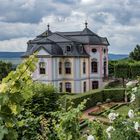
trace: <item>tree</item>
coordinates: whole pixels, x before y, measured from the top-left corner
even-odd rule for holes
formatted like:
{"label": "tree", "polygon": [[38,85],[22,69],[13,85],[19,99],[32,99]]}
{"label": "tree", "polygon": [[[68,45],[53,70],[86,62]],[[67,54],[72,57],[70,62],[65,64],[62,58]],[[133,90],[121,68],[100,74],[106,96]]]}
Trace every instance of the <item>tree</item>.
{"label": "tree", "polygon": [[139,61],[140,59],[140,45],[137,44],[133,51],[129,54],[129,57],[134,60]]}
{"label": "tree", "polygon": [[0,140],[1,140],[4,138],[6,140],[16,140],[17,138],[18,137],[16,128],[20,127],[20,126],[22,123],[22,121],[18,121],[18,117],[17,117],[23,109],[23,106],[24,102],[33,96],[33,93],[31,89],[33,81],[32,80],[31,75],[34,70],[35,70],[36,66],[37,58],[36,60],[35,56],[30,56],[30,58],[26,60],[20,65],[18,67],[15,71],[10,72],[7,77],[3,79],[1,84],[0,85],[0,129],[3,131],[0,131]]}
{"label": "tree", "polygon": [[62,109],[64,110],[59,111],[53,114],[58,117],[58,121],[57,122],[54,120],[55,125],[54,126],[56,131],[57,137],[58,135],[59,140],[81,140],[82,136],[80,134],[80,125],[79,121],[81,117],[82,113],[81,111],[83,110],[85,106],[84,106],[86,102],[86,100],[84,100],[81,104],[77,105],[79,106],[75,108],[71,107],[69,107],[66,112],[65,108]]}
{"label": "tree", "polygon": [[115,70],[115,64],[118,62],[113,60],[111,62],[110,60],[108,64],[109,76],[113,77],[111,76],[114,76]]}
{"label": "tree", "polygon": [[24,119],[24,125],[19,128],[18,133],[19,139],[28,139],[32,140],[45,139],[56,139],[55,130],[54,132],[53,124],[52,120],[56,118],[53,115],[52,117],[52,112],[58,111],[59,109],[59,94],[53,86],[49,84],[45,84],[37,82],[34,82],[32,86],[33,96],[28,101],[24,103],[24,109],[21,113],[19,118],[19,121],[23,121]]}
{"label": "tree", "polygon": [[122,78],[123,86],[124,88],[125,86],[125,80],[124,82],[125,78],[126,78],[126,79],[130,77],[130,66],[128,62],[122,62],[124,61],[120,62],[122,61],[118,62],[115,66],[115,77],[118,78]]}
{"label": "tree", "polygon": [[0,81],[5,77],[7,76],[10,71],[12,71],[13,67],[12,69],[12,64],[10,63],[6,63],[2,61],[0,61]]}

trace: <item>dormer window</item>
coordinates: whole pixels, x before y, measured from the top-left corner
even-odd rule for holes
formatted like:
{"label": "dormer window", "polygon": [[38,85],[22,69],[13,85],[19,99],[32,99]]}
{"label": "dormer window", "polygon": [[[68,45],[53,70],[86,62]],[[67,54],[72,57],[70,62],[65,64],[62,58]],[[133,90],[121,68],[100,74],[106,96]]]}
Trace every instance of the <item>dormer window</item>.
{"label": "dormer window", "polygon": [[98,52],[97,51],[97,49],[93,48],[92,51],[94,53]]}
{"label": "dormer window", "polygon": [[67,46],[66,48],[67,52],[71,52],[71,46]]}
{"label": "dormer window", "polygon": [[83,53],[84,51],[84,46],[82,45],[80,45],[80,52]]}

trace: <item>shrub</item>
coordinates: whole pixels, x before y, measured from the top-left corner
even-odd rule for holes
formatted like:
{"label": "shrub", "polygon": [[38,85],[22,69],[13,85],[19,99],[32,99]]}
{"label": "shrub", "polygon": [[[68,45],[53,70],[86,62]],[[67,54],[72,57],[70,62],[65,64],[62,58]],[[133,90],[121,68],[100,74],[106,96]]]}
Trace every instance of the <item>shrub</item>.
{"label": "shrub", "polygon": [[87,93],[79,95],[73,96],[70,98],[69,98],[71,102],[75,103],[72,105],[75,107],[79,106],[77,105],[79,104],[85,99],[87,99],[87,101],[85,105],[85,109],[89,108],[96,105],[98,101],[99,102],[103,102],[103,91],[101,90],[97,90],[94,92],[93,90],[91,93]]}
{"label": "shrub", "polygon": [[131,77],[134,78],[138,78],[136,77],[140,76],[140,62],[137,62],[133,63],[129,66],[131,66]]}
{"label": "shrub", "polygon": [[96,106],[98,102],[104,102],[108,99],[110,99],[112,101],[116,102],[120,101],[124,101],[125,91],[125,89],[123,88],[118,88],[116,89],[109,89],[99,90],[93,91],[90,93],[85,93],[73,96],[67,96],[68,100],[69,100],[68,103],[73,103],[71,102],[75,103],[72,105],[75,107],[79,104],[85,99],[87,99],[88,100],[85,105],[85,110],[91,107]]}
{"label": "shrub", "polygon": [[105,87],[105,89],[116,88],[122,87],[122,81],[120,79],[116,79],[108,83]]}
{"label": "shrub", "polygon": [[114,89],[104,89],[104,93],[103,91],[104,95],[103,93],[104,99],[102,100],[106,101],[106,99],[111,99],[111,101],[119,102],[120,101],[124,101],[125,91],[125,89],[123,88],[118,88]]}

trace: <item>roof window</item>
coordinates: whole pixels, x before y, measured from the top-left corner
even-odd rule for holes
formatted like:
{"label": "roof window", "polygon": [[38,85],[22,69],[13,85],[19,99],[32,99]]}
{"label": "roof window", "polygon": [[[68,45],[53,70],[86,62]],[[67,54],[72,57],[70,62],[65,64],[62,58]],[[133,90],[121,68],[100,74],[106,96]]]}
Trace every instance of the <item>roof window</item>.
{"label": "roof window", "polygon": [[71,46],[66,46],[66,48],[67,52],[71,52]]}
{"label": "roof window", "polygon": [[97,51],[97,49],[93,48],[92,51],[94,53],[98,52]]}

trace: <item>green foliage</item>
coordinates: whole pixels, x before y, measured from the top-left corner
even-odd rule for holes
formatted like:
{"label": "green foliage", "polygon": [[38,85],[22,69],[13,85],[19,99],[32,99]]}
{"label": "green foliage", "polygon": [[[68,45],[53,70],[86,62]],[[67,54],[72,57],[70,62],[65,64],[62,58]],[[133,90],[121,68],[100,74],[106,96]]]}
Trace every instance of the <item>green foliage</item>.
{"label": "green foliage", "polygon": [[84,105],[86,102],[86,100],[85,100],[80,104],[79,104],[77,108],[68,107],[67,112],[65,109],[54,114],[56,116],[58,116],[58,123],[54,122],[55,124],[55,129],[57,133],[57,135],[59,139],[60,140],[79,140],[81,139],[80,132],[80,125],[79,121],[81,117],[82,113],[82,112],[80,111],[84,109]]}
{"label": "green foliage", "polygon": [[95,135],[95,139],[98,140],[106,140],[107,138],[107,136],[105,132],[104,126],[101,122],[94,120],[96,121],[88,122],[88,128],[89,132],[88,133],[93,135],[94,137]]}
{"label": "green foliage", "polygon": [[41,83],[34,83],[32,87],[34,95],[31,100],[30,100],[26,103],[25,108],[31,111],[34,115],[39,116],[37,115],[49,114],[51,112],[57,111],[59,107],[59,95],[56,91],[52,85],[48,85]]}
{"label": "green foliage", "polygon": [[115,64],[119,61],[110,61],[109,60],[108,65],[109,76],[114,76],[115,72]]}
{"label": "green foliage", "polygon": [[137,76],[140,76],[140,62],[133,60],[120,60],[116,61],[109,61],[109,75],[111,76],[115,76],[117,78],[122,78],[126,79],[130,78],[134,79],[132,78],[137,78]]}
{"label": "green foliage", "polygon": [[66,102],[70,103],[68,102],[73,102],[73,106],[76,107],[82,102],[83,102],[84,99],[88,100],[87,101],[85,105],[87,107],[85,109],[89,108],[96,105],[98,101],[99,102],[103,102],[103,90],[98,90],[94,91],[91,91],[91,93],[87,93],[76,95],[71,97],[67,96],[70,97],[67,99],[71,100]]}
{"label": "green foliage", "polygon": [[125,89],[123,88],[115,88],[117,89],[114,88],[112,89],[104,89],[104,95],[103,96],[104,100],[103,98],[104,102],[106,99],[110,99],[112,101],[119,102],[120,101],[124,101]]}
{"label": "green foliage", "polygon": [[120,78],[128,78],[130,74],[130,66],[128,62],[118,62],[115,66],[115,77]]}
{"label": "green foliage", "polygon": [[24,121],[23,125],[24,126],[20,127],[20,131],[18,131],[20,140],[21,139],[29,139],[33,140],[44,139],[49,138],[47,139],[52,139],[52,140],[56,138],[55,132],[53,127],[53,123],[52,121],[54,118],[55,117],[50,114],[53,112],[58,111],[59,107],[59,95],[56,91],[52,85],[48,85],[41,83],[39,83],[35,82],[32,86],[33,93],[33,97],[29,100],[26,103],[25,101],[24,109],[21,113],[19,118],[20,122]]}
{"label": "green foliage", "polygon": [[20,139],[27,140],[25,139],[33,140],[37,140],[39,130],[40,126],[40,116],[38,116],[38,117],[34,115],[29,111],[26,109],[27,110],[23,110],[19,116],[18,114],[18,128],[17,126],[18,138],[20,140]]}
{"label": "green foliage", "polygon": [[140,59],[140,45],[137,44],[133,51],[129,54],[129,57],[134,60],[139,61]]}
{"label": "green foliage", "polygon": [[12,71],[12,64],[10,63],[5,63],[7,62],[0,61],[0,81],[5,77],[7,76],[10,71]]}
{"label": "green foliage", "polygon": [[[2,123],[7,130],[7,134],[5,134],[3,138],[12,140],[17,139],[17,133],[15,128],[18,126],[18,122],[17,115],[19,115],[22,109],[23,105],[23,103],[27,100],[32,97],[33,93],[31,90],[32,82],[31,75],[34,70],[35,70],[36,66],[35,64],[37,60],[36,60],[35,56],[31,56],[29,59],[24,61],[23,64],[19,65],[15,72],[13,71],[9,73],[7,77],[3,79],[1,84],[0,85],[0,118]],[[1,136],[1,131],[0,134]]]}
{"label": "green foliage", "polygon": [[86,93],[78,95],[72,96],[67,96],[68,100],[67,98],[68,105],[66,106],[69,106],[69,103],[72,102],[73,102],[73,106],[75,107],[79,105],[77,104],[80,104],[85,98],[87,101],[85,105],[85,109],[87,109],[94,106],[99,102],[104,102],[108,99],[110,99],[112,101],[122,101],[124,100],[125,90],[124,88],[117,88],[115,89],[109,89],[99,90],[93,91],[90,93]]}
{"label": "green foliage", "polygon": [[121,80],[117,79],[115,80],[114,80],[108,83],[105,87],[105,89],[115,88],[119,88],[123,87],[122,82]]}
{"label": "green foliage", "polygon": [[140,86],[138,89],[138,92],[136,92],[136,109],[137,107],[140,111]]}
{"label": "green foliage", "polygon": [[136,77],[140,76],[140,62],[137,62],[130,64],[131,76],[133,78],[138,78]]}
{"label": "green foliage", "polygon": [[140,134],[137,132],[136,131],[134,128],[134,122],[133,124],[132,120],[128,120],[125,118],[118,118],[120,119],[116,119],[113,124],[113,126],[115,130],[116,131],[114,131],[110,134],[112,135],[111,140],[139,140],[140,138]]}

